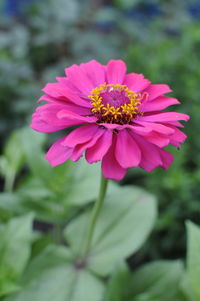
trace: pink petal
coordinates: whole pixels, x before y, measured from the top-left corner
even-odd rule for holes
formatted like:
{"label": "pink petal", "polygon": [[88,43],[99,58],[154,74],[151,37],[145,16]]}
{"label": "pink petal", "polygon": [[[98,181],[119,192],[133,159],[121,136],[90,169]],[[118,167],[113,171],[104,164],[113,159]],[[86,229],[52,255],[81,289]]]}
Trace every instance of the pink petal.
{"label": "pink petal", "polygon": [[188,121],[190,117],[187,115],[182,113],[172,112],[166,112],[162,113],[148,115],[144,115],[139,117],[138,120],[140,121],[157,122],[165,122],[172,121],[183,120]]}
{"label": "pink petal", "polygon": [[126,67],[125,63],[121,60],[110,60],[106,68],[107,82],[107,83],[112,84],[121,84],[124,82],[124,78],[126,73]]}
{"label": "pink petal", "polygon": [[62,108],[64,108],[70,111],[77,113],[81,115],[90,115],[91,113],[91,108],[83,106],[81,106],[73,102],[72,102],[68,99],[63,100],[61,99],[52,97],[46,94],[44,94],[39,98],[38,103],[39,103],[43,100],[49,103],[61,105],[65,106]]}
{"label": "pink petal", "polygon": [[30,125],[30,127],[34,130],[39,132],[46,133],[54,132],[64,129],[62,128],[66,128],[64,127],[66,126],[62,127],[51,125],[42,120],[37,116],[33,116],[35,115],[33,113],[32,121]]}
{"label": "pink petal", "polygon": [[86,160],[90,163],[93,163],[103,159],[102,158],[105,156],[112,143],[112,138],[113,134],[112,131],[108,130],[104,130],[104,132],[103,134],[93,146],[89,148],[87,148],[85,156],[86,156]]}
{"label": "pink petal", "polygon": [[149,94],[148,101],[150,101],[166,93],[168,93],[172,91],[169,87],[168,85],[164,84],[153,84],[149,85],[145,91]]}
{"label": "pink petal", "polygon": [[174,129],[172,127],[158,123],[153,123],[142,121],[135,120],[134,122],[140,125],[146,127],[144,128],[150,129],[163,134],[168,135],[172,135],[174,133]]}
{"label": "pink petal", "polygon": [[139,92],[143,90],[149,86],[151,82],[148,80],[144,78],[143,74],[131,73],[126,75],[125,76],[123,84],[127,85],[129,89],[135,92]]}
{"label": "pink petal", "polygon": [[116,143],[112,144],[109,150],[103,158],[102,163],[102,171],[105,178],[114,180],[119,181],[123,179],[127,171],[127,169],[121,167],[117,161],[115,157],[115,144]]}
{"label": "pink petal", "polygon": [[37,108],[35,113],[32,115],[32,119],[31,128],[37,131],[42,132],[52,132],[60,130],[65,128],[68,127],[68,123],[65,121],[60,120],[57,116],[58,112],[64,108],[64,106],[63,105],[53,104],[46,104]]}
{"label": "pink petal", "polygon": [[45,94],[43,95],[38,99],[37,103],[39,103],[44,100],[44,101],[52,103],[63,104],[63,105],[66,104],[66,100],[58,99],[60,98],[55,98],[49,95]]}
{"label": "pink petal", "polygon": [[92,61],[85,63],[81,64],[80,67],[83,72],[89,79],[93,84],[94,87],[96,87],[100,85],[105,83],[105,70],[104,66],[100,64],[100,63],[95,60],[92,60]]}
{"label": "pink petal", "polygon": [[[184,127],[180,122],[176,121],[169,121],[171,122],[168,121],[166,125],[172,125],[172,126],[184,128]],[[163,123],[164,125],[166,124],[164,123]]]}
{"label": "pink petal", "polygon": [[96,121],[96,117],[87,117],[81,116],[75,113],[65,110],[66,106],[55,104],[47,104],[37,108],[35,113],[33,114],[31,128],[32,128],[37,131],[44,132],[48,132],[57,131],[71,126],[78,125],[84,123],[92,123]]}
{"label": "pink petal", "polygon": [[45,157],[50,162],[51,166],[54,166],[62,164],[64,162],[69,159],[72,153],[73,149],[63,146],[62,143],[64,141],[65,137],[63,137],[53,144],[48,151]]}
{"label": "pink petal", "polygon": [[103,135],[104,131],[100,127],[97,132],[95,134],[90,140],[85,143],[76,145],[74,149],[73,154],[71,157],[72,161],[76,161],[82,156],[83,152],[89,148],[94,147],[92,146],[96,145],[97,140]]}
{"label": "pink petal", "polygon": [[140,167],[145,170],[149,172],[150,172],[157,167],[162,165],[162,162],[158,148],[159,147],[157,147],[149,142],[143,138],[133,134],[133,136],[137,142],[138,146],[140,147],[141,153],[141,158]]}
{"label": "pink petal", "polygon": [[170,144],[177,146],[179,148],[180,148],[180,144],[178,143],[182,143],[186,140],[187,136],[181,131],[175,127],[173,127],[174,131],[174,133],[171,137],[170,135]]}
{"label": "pink petal", "polygon": [[96,134],[99,129],[99,128],[96,124],[93,124],[89,125],[85,125],[78,128],[72,131],[65,139],[62,143],[63,146],[67,146],[72,148],[79,144],[81,144],[87,142]]}
{"label": "pink petal", "polygon": [[89,117],[81,116],[75,113],[68,111],[64,109],[60,111],[57,114],[58,119],[62,120],[67,123],[74,125],[82,123],[93,123],[97,121],[97,118],[93,116],[91,117]]}
{"label": "pink petal", "polygon": [[119,131],[117,135],[117,139],[115,153],[116,158],[120,165],[124,168],[128,168],[138,166],[140,162],[141,158],[141,153],[139,148],[137,144],[127,130],[121,130],[123,131]]}
{"label": "pink petal", "polygon": [[162,148],[163,147],[167,146],[170,142],[170,137],[162,135],[158,133],[154,132],[152,132],[152,133],[145,136],[145,139],[149,141],[149,142],[158,146]]}
{"label": "pink petal", "polygon": [[57,99],[63,101],[69,102],[70,101],[76,104],[77,105],[85,107],[92,107],[89,100],[84,100],[77,95],[76,91],[74,91],[74,92],[65,85],[62,83],[48,83],[43,89],[43,90],[47,95]]}
{"label": "pink petal", "polygon": [[162,162],[162,166],[161,167],[165,169],[168,169],[171,164],[174,160],[174,157],[169,153],[163,149],[159,149],[159,151],[161,158]]}
{"label": "pink petal", "polygon": [[66,77],[56,77],[56,80],[60,83],[64,84],[66,86],[74,93],[80,96],[82,95],[81,91],[72,83],[74,82],[72,82]]}
{"label": "pink petal", "polygon": [[60,100],[56,98],[54,98],[50,96],[45,94],[46,95],[42,95],[39,99],[38,102],[42,102],[40,101],[44,100],[53,104],[62,105],[63,105],[63,109],[65,109],[72,112],[82,115],[90,115],[91,113],[91,109],[86,107],[83,107],[73,103],[74,102]]}
{"label": "pink petal", "polygon": [[147,112],[156,111],[162,110],[168,107],[169,106],[176,104],[180,104],[180,102],[175,98],[174,98],[163,96],[157,98],[152,101],[148,101],[143,104],[140,106],[140,110],[143,112]]}
{"label": "pink petal", "polygon": [[122,125],[113,123],[114,124],[106,123],[101,123],[98,125],[102,125],[101,126],[111,130],[121,130],[129,128],[130,129],[135,131],[139,133],[148,133],[152,131],[151,128],[144,127],[142,126],[127,124]]}
{"label": "pink petal", "polygon": [[92,89],[96,88],[95,87],[94,83],[88,77],[84,71],[83,73],[83,66],[82,68],[79,66],[74,64],[74,65],[65,69],[66,74],[70,82],[86,96],[90,95]]}

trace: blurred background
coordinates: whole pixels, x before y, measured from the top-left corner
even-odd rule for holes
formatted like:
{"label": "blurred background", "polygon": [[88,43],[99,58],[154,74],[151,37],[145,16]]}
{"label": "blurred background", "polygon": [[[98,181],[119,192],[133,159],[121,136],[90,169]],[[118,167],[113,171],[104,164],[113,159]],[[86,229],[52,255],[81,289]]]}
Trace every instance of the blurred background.
{"label": "blurred background", "polygon": [[[180,151],[171,148],[176,160],[167,172],[159,169],[149,174],[139,169],[132,169],[122,184],[141,186],[157,196],[159,207],[159,216],[154,230],[148,242],[133,259],[136,264],[153,259],[166,258],[183,258],[185,254],[185,220],[189,219],[200,224],[200,149],[199,128],[200,104],[199,97],[200,75],[200,0],[194,0],[47,0],[0,0],[0,143],[1,147],[0,168],[0,184],[2,192],[0,196],[0,221],[4,222],[15,216],[30,210],[35,212],[37,219],[36,228],[48,233],[55,219],[57,224],[66,218],[62,210],[67,210],[58,201],[58,187],[64,186],[62,168],[54,176],[54,185],[45,186],[37,179],[42,177],[45,183],[49,170],[43,161],[43,153],[50,143],[55,140],[58,134],[48,135],[48,143],[45,135],[35,135],[27,129],[31,115],[45,83],[55,81],[55,76],[62,76],[64,68],[69,65],[95,59],[105,64],[110,59],[125,59],[129,72],[142,73],[154,83],[168,83],[174,92],[173,96],[177,97],[183,104],[175,109],[192,116],[184,131],[189,137]],[[73,209],[67,215],[75,214]]]}

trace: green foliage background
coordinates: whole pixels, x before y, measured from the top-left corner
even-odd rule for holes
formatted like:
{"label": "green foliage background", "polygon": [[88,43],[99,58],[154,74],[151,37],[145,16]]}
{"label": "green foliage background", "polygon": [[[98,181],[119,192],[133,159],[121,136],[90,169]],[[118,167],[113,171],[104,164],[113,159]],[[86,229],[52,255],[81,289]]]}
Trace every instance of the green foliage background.
{"label": "green foliage background", "polygon": [[[199,118],[200,110],[199,93],[200,63],[200,21],[191,17],[185,7],[195,1],[155,1],[161,9],[161,14],[153,17],[147,16],[143,18],[129,14],[133,6],[146,4],[141,0],[115,0],[108,6],[103,6],[102,1],[56,0],[44,0],[26,8],[26,14],[17,18],[0,18],[0,143],[2,148],[0,160],[0,168],[2,192],[0,196],[0,293],[3,297],[24,288],[21,294],[6,297],[6,301],[49,300],[51,293],[44,295],[42,286],[36,293],[33,279],[39,277],[51,287],[56,290],[64,285],[63,279],[73,274],[71,264],[77,260],[78,252],[82,245],[80,238],[84,237],[84,233],[75,239],[75,233],[82,229],[89,209],[98,189],[98,177],[99,165],[89,166],[82,161],[76,164],[69,162],[52,170],[44,159],[44,152],[50,143],[56,140],[59,134],[45,135],[34,133],[27,128],[38,98],[45,83],[54,81],[56,76],[62,76],[64,68],[72,64],[95,59],[105,64],[110,58],[121,58],[126,61],[129,71],[142,73],[154,83],[167,83],[172,87],[173,93],[182,103],[174,109],[191,115],[191,119],[184,131],[189,137],[180,151],[170,148],[175,157],[175,161],[167,172],[159,169],[150,174],[138,169],[132,169],[121,184],[127,193],[127,209],[132,195],[134,202],[142,191],[136,185],[150,191],[158,200],[158,217],[155,222],[155,208],[138,208],[138,214],[144,211],[144,220],[147,210],[152,213],[148,225],[141,223],[130,212],[130,223],[128,228],[119,223],[123,230],[120,237],[129,236],[124,242],[124,249],[120,249],[120,245],[115,245],[115,239],[119,234],[112,230],[111,235],[94,245],[94,260],[88,268],[82,272],[78,286],[80,291],[93,283],[94,291],[85,299],[95,301],[96,295],[101,295],[103,290],[102,277],[107,276],[115,266],[115,273],[110,281],[105,301],[153,301],[160,300],[165,286],[174,287],[165,300],[197,300],[193,293],[200,299],[198,285],[194,280],[199,277],[199,270],[194,270],[193,266],[200,265],[196,255],[191,254],[195,241],[193,234],[198,236],[196,226],[190,224],[189,268],[186,273],[181,261],[159,261],[141,269],[132,276],[123,263],[116,267],[120,260],[129,257],[129,266],[134,268],[153,260],[185,258],[186,250],[185,220],[189,219],[198,224],[200,219],[200,161]],[[109,189],[121,211],[125,206],[121,199],[117,200],[118,187],[113,184]],[[72,299],[73,292],[65,291],[59,300],[79,300],[77,296]],[[144,280],[144,287],[133,285],[138,273]],[[12,263],[13,252],[21,253],[18,264]],[[155,282],[149,283],[147,278],[148,273],[155,275]],[[115,297],[119,283],[127,287],[127,293],[122,288]],[[50,274],[59,276],[55,282],[46,276]],[[34,228],[39,231],[31,232],[30,227],[34,215]],[[156,222],[150,238],[146,241],[147,235]],[[119,252],[114,252],[110,247],[111,242]],[[164,280],[159,285],[156,281],[160,276]],[[64,249],[66,244],[71,244],[71,250]],[[136,234],[131,226],[140,229]],[[12,244],[7,242],[8,236],[12,238]],[[76,274],[69,285],[76,282]],[[16,238],[15,231],[19,226],[19,233]],[[111,207],[109,211],[112,221],[113,215]],[[145,194],[147,201],[153,197]],[[66,265],[66,270],[61,266],[64,261]],[[40,262],[44,269],[41,275]],[[98,257],[98,250],[102,249],[102,253]],[[172,280],[167,276],[169,269]],[[55,247],[61,241],[63,246]],[[108,212],[105,221],[110,218]],[[188,285],[188,276],[192,279]],[[50,265],[52,261],[59,264]],[[24,273],[28,263],[28,271]],[[152,289],[147,292],[149,285]],[[65,226],[70,222],[69,228]],[[137,211],[137,206],[132,208]]]}

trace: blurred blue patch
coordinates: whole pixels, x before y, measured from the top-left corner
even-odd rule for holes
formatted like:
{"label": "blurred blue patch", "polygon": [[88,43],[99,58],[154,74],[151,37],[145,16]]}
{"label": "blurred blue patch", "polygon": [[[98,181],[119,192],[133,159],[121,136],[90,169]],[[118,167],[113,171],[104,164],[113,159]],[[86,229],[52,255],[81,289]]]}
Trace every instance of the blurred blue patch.
{"label": "blurred blue patch", "polygon": [[3,10],[4,14],[9,15],[14,15],[19,16],[17,15],[22,15],[24,11],[24,8],[28,6],[30,4],[36,1],[37,0],[4,0],[4,8]]}
{"label": "blurred blue patch", "polygon": [[194,3],[190,5],[189,6],[188,10],[189,10],[190,15],[194,17],[195,18],[199,18],[200,16],[200,2],[199,0]]}
{"label": "blurred blue patch", "polygon": [[96,18],[95,22],[96,28],[101,30],[102,31],[108,32],[112,30],[113,30],[116,25],[118,16],[117,10],[112,6],[104,5],[100,11],[96,14]]}
{"label": "blurred blue patch", "polygon": [[135,6],[131,9],[128,9],[124,11],[124,15],[129,18],[134,19],[143,20],[147,18],[149,19],[149,18],[151,19],[160,15],[162,11],[161,10],[160,6],[155,3],[143,3]]}

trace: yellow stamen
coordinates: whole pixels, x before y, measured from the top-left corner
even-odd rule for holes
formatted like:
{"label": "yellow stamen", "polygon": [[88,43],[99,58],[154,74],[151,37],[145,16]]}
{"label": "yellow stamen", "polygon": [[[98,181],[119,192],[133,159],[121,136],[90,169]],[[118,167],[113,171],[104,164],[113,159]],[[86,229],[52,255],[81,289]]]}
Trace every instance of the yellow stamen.
{"label": "yellow stamen", "polygon": [[[89,96],[90,100],[91,98],[91,103],[94,107],[90,110],[94,113],[101,114],[101,116],[106,118],[106,122],[119,122],[123,119],[127,122],[130,122],[134,116],[135,115],[139,113],[139,108],[138,108],[141,104],[141,100],[146,100],[148,97],[148,93],[136,93],[133,91],[129,90],[127,86],[126,85],[114,84],[101,84],[101,85],[92,90],[90,95]],[[117,91],[121,92],[125,91],[124,96],[129,98],[130,103],[126,103],[116,108],[116,107],[112,106],[109,104],[104,105],[102,100],[101,93],[109,92],[113,92],[111,91]]]}

